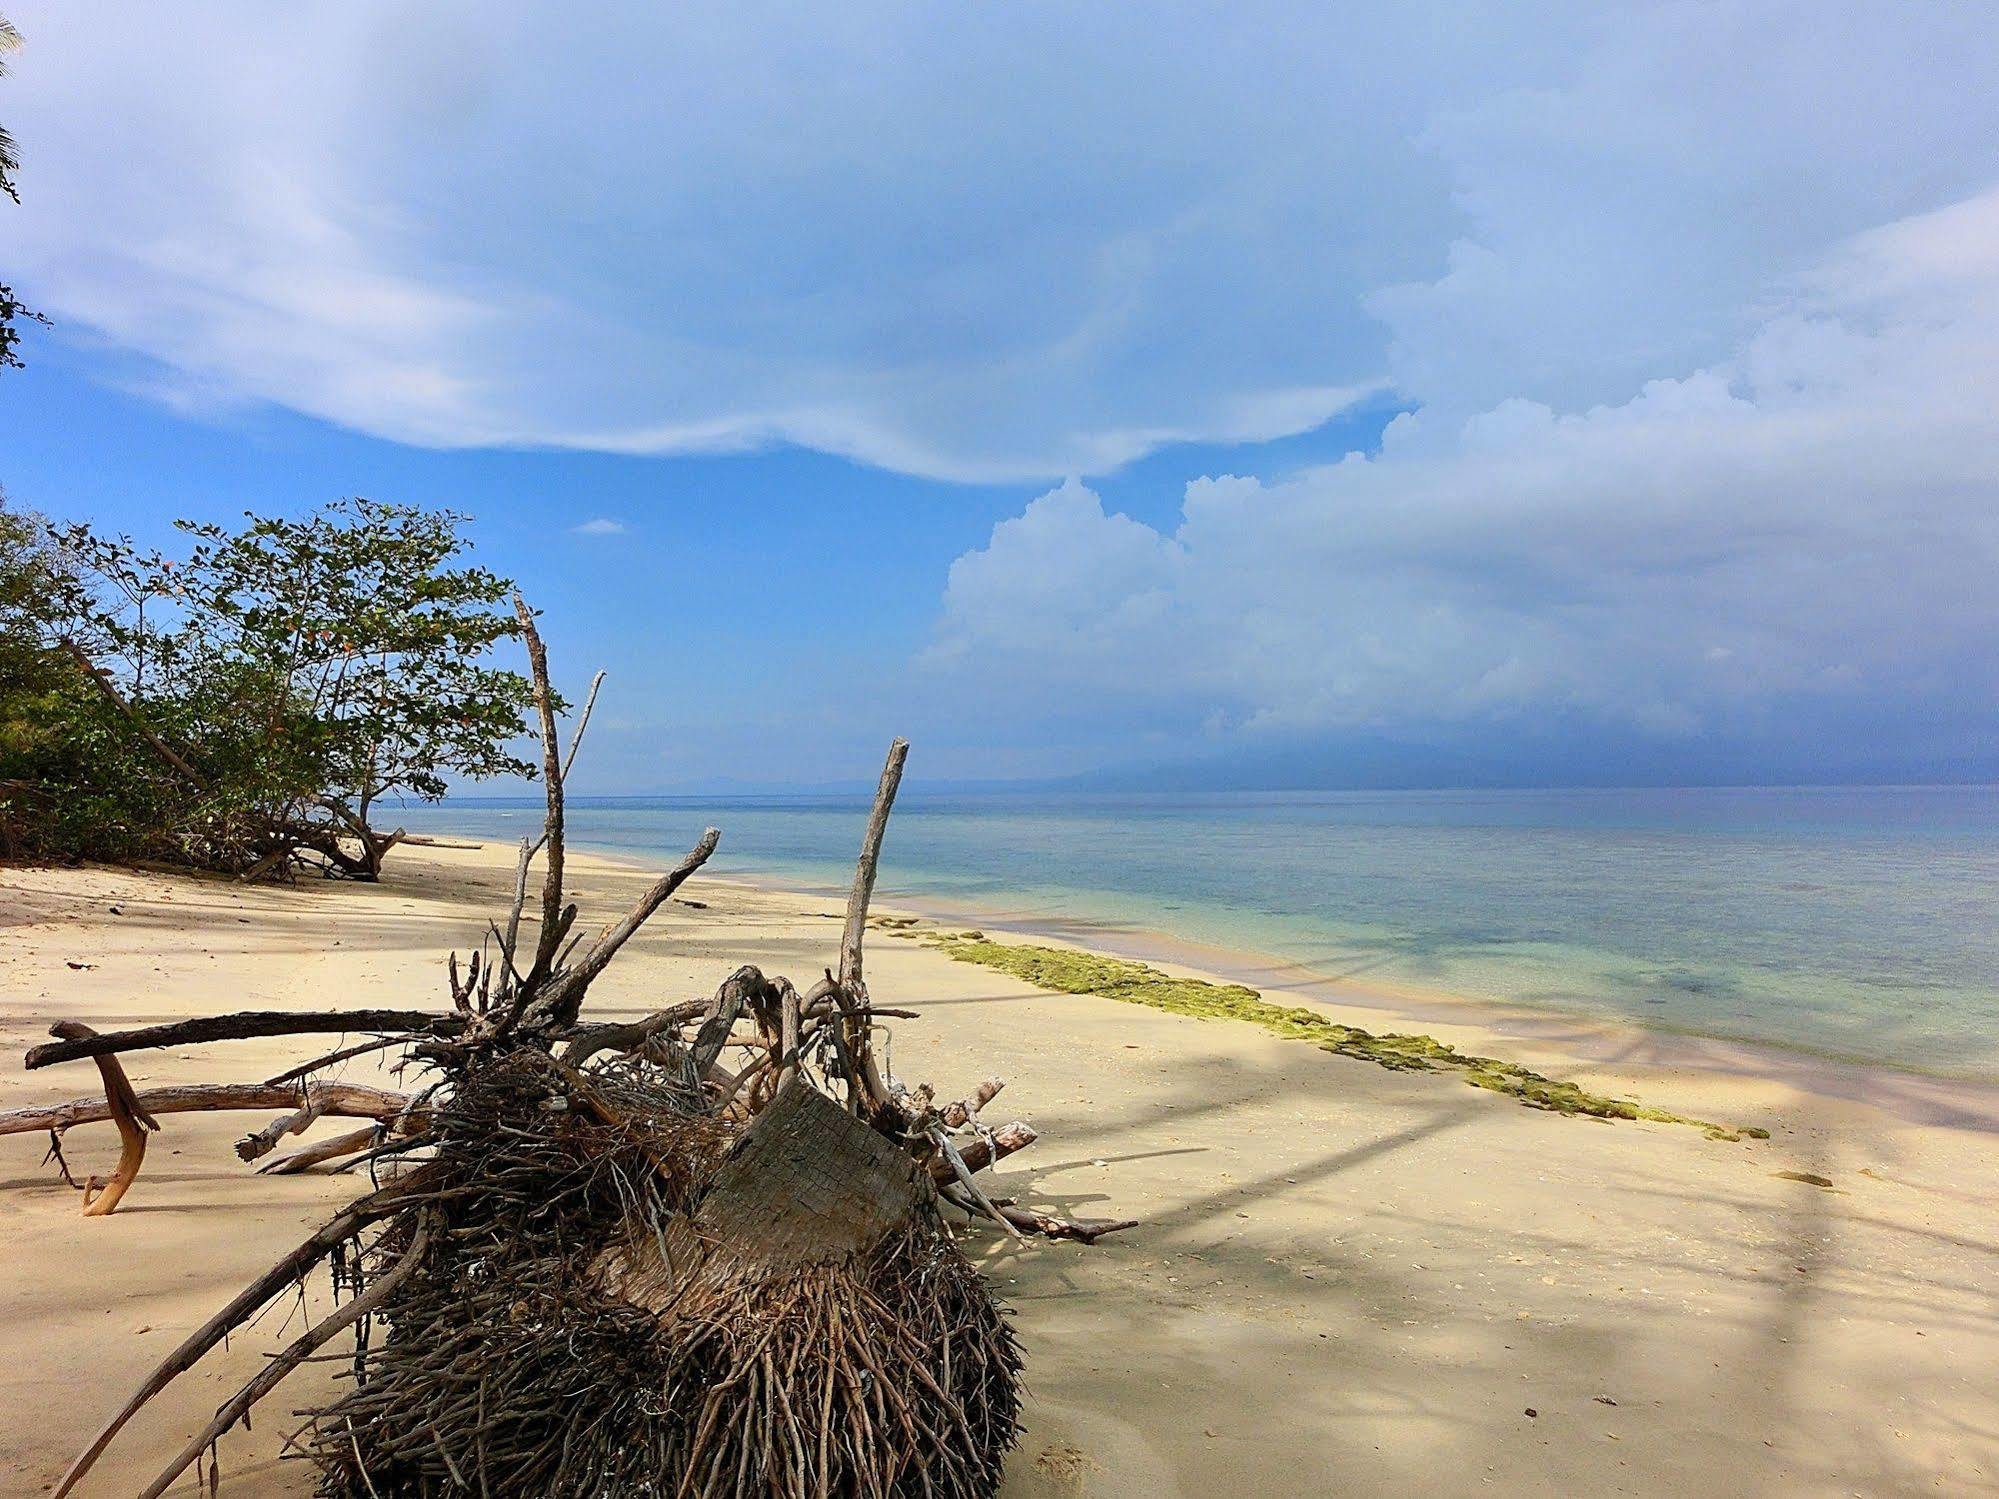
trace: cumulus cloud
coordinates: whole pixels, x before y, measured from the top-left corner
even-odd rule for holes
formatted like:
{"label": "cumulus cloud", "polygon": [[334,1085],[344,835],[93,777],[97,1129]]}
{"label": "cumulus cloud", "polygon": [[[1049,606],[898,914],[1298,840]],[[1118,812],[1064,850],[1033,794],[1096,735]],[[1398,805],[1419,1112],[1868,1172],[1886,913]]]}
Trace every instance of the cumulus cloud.
{"label": "cumulus cloud", "polygon": [[1048,713],[1151,723],[1207,744],[1368,729],[1408,732],[1560,714],[1667,740],[1774,729],[1799,742],[1859,709],[1898,722],[1888,738],[1903,749],[1922,746],[1926,725],[1986,723],[1999,685],[1999,422],[1999,189],[1859,234],[1764,297],[1727,358],[1647,383],[1630,399],[1567,411],[1515,395],[1462,418],[1441,405],[1396,418],[1378,451],[1281,480],[1217,477],[1188,485],[1179,524],[1168,533],[1104,510],[1094,492],[1073,481],[1039,498],[953,566],[929,667],[991,682],[997,702],[1032,693]]}
{"label": "cumulus cloud", "polygon": [[1768,276],[1870,226],[1943,205],[1981,186],[1999,130],[1999,29],[1984,6],[1851,4],[1832,25],[1815,3],[1327,7],[1006,5],[976,11],[882,0],[801,8],[769,0],[602,8],[587,22],[550,26],[543,6],[190,0],[167,11],[15,0],[30,46],[9,82],[8,118],[29,162],[23,210],[9,216],[9,277],[69,330],[154,361],[149,387],[176,400],[269,400],[376,435],[427,445],[542,444],[638,453],[725,450],[784,440],[928,476],[986,479],[1100,473],[1175,440],[1256,441],[1310,428],[1386,378],[1407,398],[1457,420],[1514,396],[1566,411],[1631,400],[1645,381],[1726,358]]}

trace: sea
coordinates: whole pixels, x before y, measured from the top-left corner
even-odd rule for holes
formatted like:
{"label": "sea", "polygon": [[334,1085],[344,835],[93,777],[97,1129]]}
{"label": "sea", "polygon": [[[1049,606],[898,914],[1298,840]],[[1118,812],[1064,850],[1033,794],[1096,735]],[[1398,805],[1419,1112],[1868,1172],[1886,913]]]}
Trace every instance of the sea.
{"label": "sea", "polygon": [[[1778,1047],[1951,1077],[1999,1082],[1999,786],[1855,788],[942,795],[905,791],[888,829],[877,899],[961,921],[1143,951],[1146,937],[1216,949],[1322,976]],[[664,865],[713,824],[724,833],[713,871],[782,888],[838,894],[849,881],[869,802],[860,796],[571,798],[570,846]],[[540,827],[539,801],[457,798],[400,814],[411,831],[514,840]]]}

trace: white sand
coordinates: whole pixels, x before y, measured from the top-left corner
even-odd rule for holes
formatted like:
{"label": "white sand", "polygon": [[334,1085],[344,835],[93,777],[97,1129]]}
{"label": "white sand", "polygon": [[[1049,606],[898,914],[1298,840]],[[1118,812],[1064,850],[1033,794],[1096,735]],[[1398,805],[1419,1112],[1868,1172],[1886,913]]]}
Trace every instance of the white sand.
{"label": "white sand", "polygon": [[[1030,1365],[1026,1429],[1005,1495],[1542,1494],[1862,1495],[1983,1493],[1999,1487],[1999,1091],[1791,1061],[1755,1051],[1458,1009],[1431,1014],[1433,1034],[1687,1113],[1770,1126],[1772,1141],[1724,1145],[1685,1128],[1551,1117],[1441,1075],[1393,1074],[1235,1023],[1184,1019],[1088,996],[1043,995],[1009,978],[879,934],[870,941],[870,985],[879,1001],[923,1010],[893,1033],[896,1073],[954,1092],[995,1071],[1010,1081],[989,1117],[1029,1119],[1043,1141],[999,1168],[1008,1194],[1080,1215],[1138,1215],[1144,1226],[1095,1246],[1007,1242],[980,1228],[969,1246],[1017,1307]],[[506,851],[399,850],[385,885],[272,888],[96,869],[0,871],[0,1109],[92,1092],[89,1063],[26,1074],[19,1058],[61,1016],[109,1029],[228,1009],[443,1004],[442,954],[474,944],[505,883]],[[41,1160],[43,1137],[0,1138],[0,1494],[40,1493],[164,1351],[356,1190],[355,1177],[256,1177],[229,1146],[265,1116],[168,1116],[140,1181],[115,1216],[89,1220]],[[669,906],[592,992],[592,1014],[624,1017],[711,989],[739,961],[809,976],[837,950],[835,904],[698,879],[683,892],[709,909]],[[85,1488],[94,1495],[131,1494],[280,1339],[283,1307],[135,1420]],[[323,1397],[334,1375],[319,1365],[222,1446],[224,1495],[308,1495],[309,1471],[278,1459],[283,1412]],[[128,1056],[135,1083],[261,1079],[314,1052],[313,1037]],[[600,860],[572,860],[586,922],[622,910],[642,875]],[[1363,1026],[1404,1024],[1408,997],[1316,989]],[[77,1169],[108,1170],[116,1140],[105,1125],[69,1136]],[[1830,1177],[1831,1191],[1774,1177],[1782,1169]]]}

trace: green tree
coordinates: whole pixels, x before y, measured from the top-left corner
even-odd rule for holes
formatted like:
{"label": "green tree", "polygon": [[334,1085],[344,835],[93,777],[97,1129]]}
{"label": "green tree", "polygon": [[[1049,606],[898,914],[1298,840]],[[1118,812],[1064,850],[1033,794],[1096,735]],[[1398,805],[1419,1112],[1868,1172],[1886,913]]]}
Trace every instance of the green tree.
{"label": "green tree", "polygon": [[[52,529],[40,515],[10,509],[0,492],[0,853],[114,855],[135,850],[125,831],[134,824],[132,799],[140,797],[157,772],[150,758],[112,768],[128,732],[105,721],[102,698],[85,681],[60,641],[89,638],[91,598],[72,564],[54,542]],[[105,796],[107,785],[121,786],[123,795]],[[136,820],[142,824],[156,819],[144,812]]]}
{"label": "green tree", "polygon": [[[534,766],[509,748],[523,731],[532,688],[524,676],[489,664],[490,652],[519,627],[504,605],[511,585],[490,570],[463,564],[462,515],[353,498],[297,519],[248,517],[240,528],[181,522],[192,548],[179,560],[79,526],[50,527],[42,545],[68,569],[70,596],[42,612],[41,639],[71,667],[66,743],[91,763],[76,785],[128,793],[130,841],[146,851],[253,876],[315,865],[327,871],[372,880],[401,831],[384,834],[373,825],[380,805],[401,797],[440,798],[450,776],[532,775]],[[78,683],[91,701],[77,707]]]}

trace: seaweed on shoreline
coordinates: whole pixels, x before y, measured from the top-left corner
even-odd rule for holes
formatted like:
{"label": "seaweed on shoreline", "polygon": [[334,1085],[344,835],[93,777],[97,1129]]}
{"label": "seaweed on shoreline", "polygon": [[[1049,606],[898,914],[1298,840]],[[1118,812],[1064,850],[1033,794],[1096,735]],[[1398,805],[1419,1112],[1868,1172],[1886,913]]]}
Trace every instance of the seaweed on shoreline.
{"label": "seaweed on shoreline", "polygon": [[1376,1033],[1338,1022],[1309,1007],[1275,1005],[1247,986],[1176,977],[1141,962],[1070,949],[996,942],[977,932],[898,932],[917,937],[956,960],[996,969],[1051,991],[1099,996],[1194,1018],[1243,1020],[1285,1038],[1309,1042],[1319,1049],[1398,1071],[1455,1070],[1469,1085],[1518,1099],[1527,1106],[1563,1114],[1684,1125],[1701,1129],[1710,1140],[1768,1139],[1768,1130],[1752,1126],[1729,1126],[1590,1091],[1569,1082],[1549,1078],[1516,1063],[1470,1054],[1424,1034]]}

